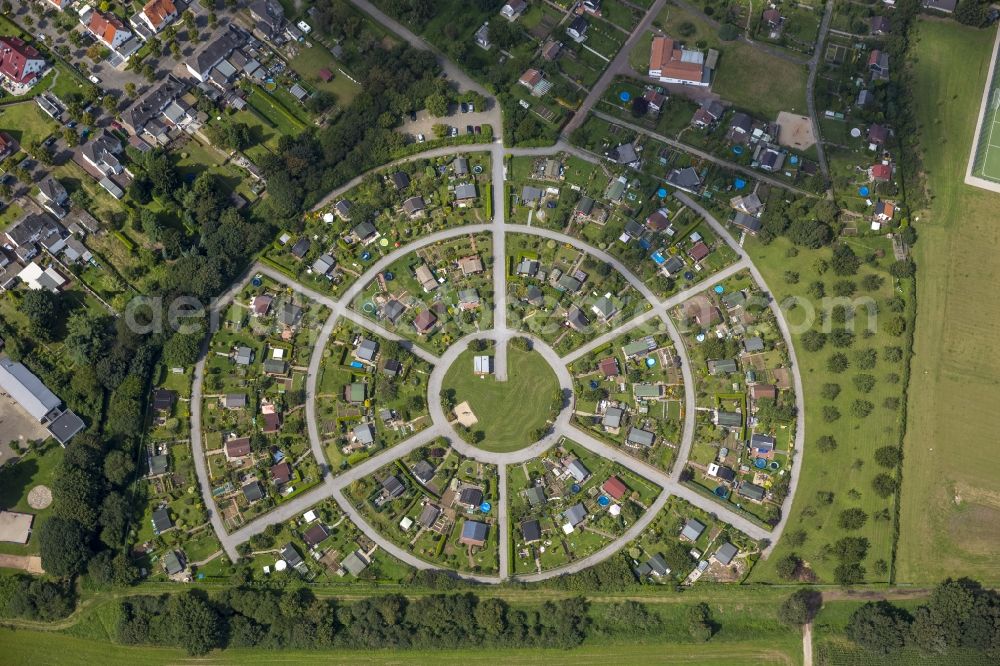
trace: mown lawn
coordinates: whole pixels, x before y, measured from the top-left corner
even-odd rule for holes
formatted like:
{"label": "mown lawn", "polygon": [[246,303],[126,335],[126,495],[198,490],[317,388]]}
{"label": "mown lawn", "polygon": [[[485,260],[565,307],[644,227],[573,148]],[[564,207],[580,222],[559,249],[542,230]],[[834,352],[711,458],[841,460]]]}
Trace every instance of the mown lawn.
{"label": "mown lawn", "polygon": [[[985,295],[1000,277],[996,248],[1000,243],[1000,228],[997,224],[1000,195],[963,184],[995,31],[967,28],[952,22],[926,20],[919,23],[913,69],[916,120],[922,131],[923,162],[933,203],[917,225],[920,240],[916,246],[918,306],[904,464],[898,581],[919,583],[936,582],[946,576],[971,576],[992,584],[1000,581],[1000,485],[994,464],[1000,416],[994,407],[1000,399],[1000,342],[994,332],[1000,323],[1000,302]],[[954,76],[954,64],[960,62],[974,63],[963,76]]]}
{"label": "mown lawn", "polygon": [[40,449],[35,449],[21,457],[17,462],[9,462],[0,469],[0,505],[6,510],[29,513],[36,515],[32,528],[34,532],[26,545],[12,543],[0,542],[0,552],[12,554],[33,554],[38,552],[38,542],[34,535],[52,512],[52,507],[42,510],[33,509],[28,505],[27,498],[29,491],[37,485],[45,485],[52,488],[56,470],[63,457],[64,449],[50,439],[48,445]]}
{"label": "mown lawn", "polygon": [[[474,374],[474,357],[477,353],[469,350],[460,355],[444,377],[443,390],[454,389],[456,405],[467,400],[479,422],[472,431],[482,431],[486,437],[476,445],[488,451],[511,451],[525,447],[536,440],[532,432],[546,423],[559,386],[554,373],[545,361],[536,352],[526,352],[510,347],[508,353],[508,382],[497,382],[492,375],[482,378]],[[492,356],[493,351],[480,352]]]}
{"label": "mown lawn", "polygon": [[[310,48],[301,50],[291,62],[291,66],[308,83],[317,89],[333,93],[336,97],[337,103],[343,107],[349,105],[361,90],[359,86],[337,69],[342,65],[336,61],[328,50],[321,46],[314,46]],[[331,81],[325,82],[318,76],[321,69],[328,69],[334,76]]]}
{"label": "mown lawn", "polygon": [[8,133],[25,148],[33,141],[42,141],[58,128],[57,124],[53,121],[32,101],[10,105],[0,109],[0,129]]}

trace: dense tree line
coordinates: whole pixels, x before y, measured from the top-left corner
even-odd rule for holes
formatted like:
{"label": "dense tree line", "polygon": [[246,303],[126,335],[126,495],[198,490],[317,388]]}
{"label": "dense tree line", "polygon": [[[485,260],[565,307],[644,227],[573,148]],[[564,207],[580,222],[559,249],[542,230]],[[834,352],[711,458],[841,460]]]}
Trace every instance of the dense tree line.
{"label": "dense tree line", "polygon": [[868,650],[883,653],[891,653],[912,645],[924,653],[937,654],[960,649],[985,653],[996,659],[1000,658],[1000,595],[995,590],[985,589],[980,583],[966,578],[957,580],[949,579],[937,586],[928,601],[911,613],[886,601],[866,603],[853,613],[846,628],[847,637]]}
{"label": "dense tree line", "polygon": [[589,605],[581,596],[547,603],[529,612],[512,608],[501,599],[482,599],[471,593],[429,595],[412,601],[399,594],[370,597],[346,605],[331,599],[317,599],[308,589],[302,588],[282,592],[233,588],[212,599],[198,589],[164,596],[132,596],[120,601],[121,614],[117,629],[117,639],[124,644],[149,644],[181,647],[193,655],[203,654],[214,648],[314,649],[335,648],[368,649],[427,649],[490,646],[569,648],[579,645],[590,632]]}
{"label": "dense tree line", "polygon": [[0,576],[0,617],[8,618],[17,617],[32,620],[48,621],[66,617],[74,608],[74,592],[68,580],[53,581],[18,573],[16,574]]}

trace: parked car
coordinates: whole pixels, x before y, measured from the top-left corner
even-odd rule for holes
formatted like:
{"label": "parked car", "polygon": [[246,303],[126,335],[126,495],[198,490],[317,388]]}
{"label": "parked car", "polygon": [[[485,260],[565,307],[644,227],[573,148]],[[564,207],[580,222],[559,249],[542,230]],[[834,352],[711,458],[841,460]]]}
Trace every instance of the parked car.
{"label": "parked car", "polygon": [[466,131],[467,129],[467,134],[471,134],[470,135],[474,133],[474,129],[472,125],[467,125]]}
{"label": "parked car", "polygon": [[450,133],[450,137],[454,137],[458,136],[458,128],[456,127],[452,127]]}
{"label": "parked car", "polygon": [[423,143],[425,140],[425,138],[423,134],[422,133],[417,135],[417,139],[418,143]]}
{"label": "parked car", "polygon": [[469,109],[467,104],[463,101],[460,105],[461,112],[463,113],[467,113]]}
{"label": "parked car", "polygon": [[101,81],[100,78],[94,75],[90,75],[88,78],[89,81],[95,85],[100,84]]}
{"label": "parked car", "polygon": [[480,125],[476,125],[474,129],[475,133],[477,134],[481,134],[481,127]]}
{"label": "parked car", "polygon": [[416,121],[417,118],[416,111],[411,111],[409,115],[410,120],[412,121]]}
{"label": "parked car", "polygon": [[468,106],[468,111],[471,112],[475,112],[475,108],[473,104],[474,103],[469,103]]}

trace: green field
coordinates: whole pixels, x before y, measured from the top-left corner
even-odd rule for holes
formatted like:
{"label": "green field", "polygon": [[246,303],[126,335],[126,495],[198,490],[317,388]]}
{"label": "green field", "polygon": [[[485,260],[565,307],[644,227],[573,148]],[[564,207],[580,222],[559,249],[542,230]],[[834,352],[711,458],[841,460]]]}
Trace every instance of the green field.
{"label": "green field", "polygon": [[[824,551],[826,546],[847,535],[867,538],[871,544],[863,565],[867,581],[887,582],[892,550],[892,497],[883,500],[871,489],[874,476],[891,471],[876,464],[873,457],[875,449],[898,443],[903,423],[900,411],[886,408],[885,399],[902,397],[903,362],[890,362],[885,356],[886,347],[906,344],[904,340],[890,335],[883,326],[893,316],[886,305],[888,298],[894,295],[894,285],[884,268],[893,256],[884,237],[852,239],[849,244],[860,258],[882,250],[887,256],[877,271],[863,265],[855,279],[866,273],[877,273],[885,279],[880,288],[870,293],[860,288],[853,298],[873,297],[879,309],[877,333],[867,338],[868,316],[858,315],[853,344],[848,348],[836,348],[829,342],[817,352],[805,351],[800,333],[794,329],[805,317],[806,307],[784,313],[791,327],[805,391],[806,445],[801,476],[787,527],[773,554],[754,569],[750,579],[756,582],[776,582],[775,562],[792,551],[808,564],[822,582],[833,583],[838,560]],[[755,240],[745,244],[778,303],[792,295],[820,310],[821,304],[806,291],[812,281],[824,281],[826,293],[832,295],[833,284],[845,280],[829,271],[819,276],[815,268],[819,259],[830,260],[831,249],[790,251],[791,243],[782,237],[765,246]],[[861,529],[843,530],[838,523],[841,511],[860,507],[868,516]],[[828,359],[837,352],[847,355],[851,367],[837,374],[828,368]],[[874,368],[860,369],[857,353],[869,349],[877,351],[877,360]],[[863,399],[873,404],[873,412],[861,419],[852,414],[854,401]],[[871,392],[860,392],[853,380],[863,373],[876,378]],[[832,451],[819,451],[816,441],[825,434],[834,437],[838,446]],[[806,534],[804,543],[794,547],[788,543],[787,535],[801,530]],[[823,386],[835,383],[841,391],[833,400],[823,396]],[[830,406],[839,411],[839,418],[828,423],[823,411]],[[797,272],[801,278],[795,285],[786,282],[785,271]],[[820,500],[819,491],[832,493],[831,501]],[[890,373],[900,376],[895,384],[889,379]]]}
{"label": "green field", "polygon": [[[1000,228],[997,224],[1000,195],[962,184],[995,34],[990,30],[978,30],[947,22],[929,20],[920,22],[913,66],[917,124],[922,130],[923,162],[932,199],[927,222],[918,224],[920,241],[915,248],[918,271],[918,309],[904,466],[898,580],[902,582],[929,582],[948,576],[973,576],[995,585],[1000,579],[1000,486],[993,461],[998,450],[995,434],[1000,426],[1000,416],[994,407],[1000,399],[1000,342],[995,333],[1000,320],[1000,303],[982,291],[997,282],[1000,266],[995,249],[1000,242]],[[953,63],[976,63],[964,76],[954,76]]]}
{"label": "green field", "polygon": [[559,387],[557,379],[548,364],[536,352],[526,352],[510,346],[508,353],[508,382],[498,382],[491,376],[481,378],[473,373],[474,356],[478,353],[469,350],[461,354],[446,374],[443,385],[444,390],[454,389],[456,404],[468,401],[479,422],[471,430],[484,432],[485,438],[476,445],[486,450],[503,452],[516,450],[525,447],[537,439],[531,432],[545,425]]}
{"label": "green field", "polygon": [[[317,89],[326,91],[334,94],[340,106],[345,107],[349,105],[361,90],[360,86],[339,71],[340,65],[333,57],[328,50],[319,45],[301,50],[290,63],[293,69],[301,75],[306,82]],[[320,69],[327,69],[335,76],[328,82],[323,81],[319,76]]]}
{"label": "green field", "polygon": [[55,131],[58,127],[32,100],[22,103],[5,106],[0,111],[0,129],[8,133],[24,147],[33,141],[40,142]]}
{"label": "green field", "polygon": [[52,507],[40,511],[33,509],[28,505],[27,498],[29,491],[37,485],[45,485],[52,489],[56,471],[63,458],[64,449],[50,439],[48,445],[36,448],[21,457],[15,462],[9,462],[0,468],[0,507],[12,511],[30,513],[36,516],[33,526],[33,533],[27,544],[0,542],[0,553],[11,554],[34,554],[38,552],[38,540],[34,537],[39,528],[52,513]]}

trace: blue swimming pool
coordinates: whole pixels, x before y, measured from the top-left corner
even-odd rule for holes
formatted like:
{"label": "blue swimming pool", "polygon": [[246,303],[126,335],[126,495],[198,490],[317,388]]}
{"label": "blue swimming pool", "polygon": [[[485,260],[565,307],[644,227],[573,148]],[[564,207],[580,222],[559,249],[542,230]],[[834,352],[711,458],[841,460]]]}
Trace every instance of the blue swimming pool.
{"label": "blue swimming pool", "polygon": [[657,251],[651,255],[652,260],[657,264],[660,265],[664,264],[666,261],[665,257],[663,256],[661,252]]}
{"label": "blue swimming pool", "polygon": [[350,367],[359,369],[364,367],[362,363],[358,361],[353,361],[350,363]]}

